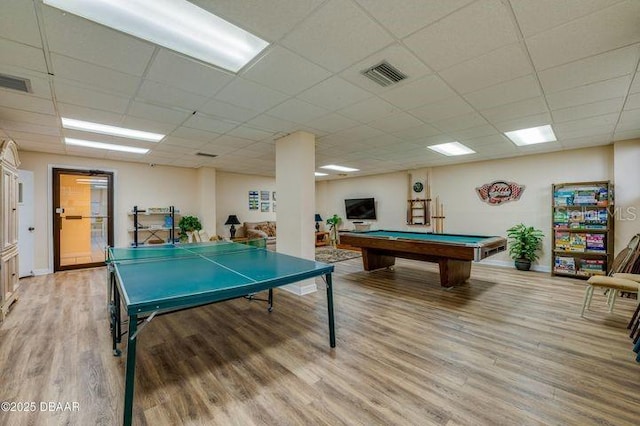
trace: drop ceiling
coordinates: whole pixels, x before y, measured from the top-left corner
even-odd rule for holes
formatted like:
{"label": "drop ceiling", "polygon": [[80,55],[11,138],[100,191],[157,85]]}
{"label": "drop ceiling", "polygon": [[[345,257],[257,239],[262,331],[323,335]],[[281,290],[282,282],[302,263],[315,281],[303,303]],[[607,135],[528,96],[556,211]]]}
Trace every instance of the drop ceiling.
{"label": "drop ceiling", "polygon": [[[0,135],[14,139],[21,150],[194,168],[211,167],[228,172],[275,176],[275,139],[300,129],[316,135],[316,165],[337,164],[360,169],[356,176],[610,144],[614,141],[640,137],[640,1],[598,0],[402,0],[328,0],[232,1],[196,0],[192,2],[270,42],[270,47],[236,75],[42,4],[41,0],[3,0],[0,4],[0,74],[29,79],[32,93],[0,88]],[[151,148],[146,156],[64,146],[64,137],[95,139],[94,135],[61,128],[61,116],[168,135],[160,143],[132,142],[112,137],[99,140]],[[559,142],[522,147],[515,147],[502,132],[551,123]],[[386,60],[408,78],[384,88],[360,73]],[[459,140],[477,153],[460,157],[445,157],[425,147]]]}

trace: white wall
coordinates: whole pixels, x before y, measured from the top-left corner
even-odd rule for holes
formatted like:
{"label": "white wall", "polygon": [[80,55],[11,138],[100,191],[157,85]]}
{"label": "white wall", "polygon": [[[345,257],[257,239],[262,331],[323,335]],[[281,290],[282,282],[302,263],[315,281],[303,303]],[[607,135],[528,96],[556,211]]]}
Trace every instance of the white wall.
{"label": "white wall", "polygon": [[162,166],[151,167],[145,164],[28,152],[20,151],[21,169],[34,171],[35,227],[35,247],[34,270],[42,272],[52,271],[52,230],[51,226],[52,210],[50,197],[52,185],[49,166],[85,169],[97,169],[115,172],[114,225],[114,245],[119,246],[128,245],[132,240],[132,235],[126,229],[133,226],[131,217],[126,214],[135,204],[140,208],[174,206],[184,215],[199,215],[199,209],[196,169]]}
{"label": "white wall", "polygon": [[614,147],[615,177],[615,203],[616,225],[615,231],[616,247],[616,253],[624,248],[634,234],[640,233],[640,139],[635,139],[626,141],[616,142]]}
{"label": "white wall", "polygon": [[275,178],[262,176],[227,173],[218,171],[216,177],[216,222],[217,236],[230,237],[230,225],[223,225],[230,214],[235,214],[241,222],[275,221],[277,212],[272,212],[273,200],[269,200],[269,212],[261,212],[260,208],[257,210],[249,210],[248,196],[248,192],[252,190],[261,191],[261,190],[270,191],[272,196],[275,189]]}

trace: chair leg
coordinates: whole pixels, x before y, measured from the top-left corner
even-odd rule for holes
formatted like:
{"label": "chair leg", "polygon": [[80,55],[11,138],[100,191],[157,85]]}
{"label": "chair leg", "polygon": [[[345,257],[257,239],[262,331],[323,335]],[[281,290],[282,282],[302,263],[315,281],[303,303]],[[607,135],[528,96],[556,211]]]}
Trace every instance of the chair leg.
{"label": "chair leg", "polygon": [[[629,323],[627,327],[629,329],[631,329],[638,318],[638,315],[640,311],[640,299],[639,302]],[[636,327],[637,329],[637,324]]]}
{"label": "chair leg", "polygon": [[609,309],[609,313],[612,313],[614,308],[615,303],[618,296],[618,291],[617,289],[613,289],[610,294]]}
{"label": "chair leg", "polygon": [[591,299],[593,292],[593,286],[589,285],[587,285],[583,302],[581,313],[581,317],[585,317],[584,316],[585,309],[588,309],[590,305]]}

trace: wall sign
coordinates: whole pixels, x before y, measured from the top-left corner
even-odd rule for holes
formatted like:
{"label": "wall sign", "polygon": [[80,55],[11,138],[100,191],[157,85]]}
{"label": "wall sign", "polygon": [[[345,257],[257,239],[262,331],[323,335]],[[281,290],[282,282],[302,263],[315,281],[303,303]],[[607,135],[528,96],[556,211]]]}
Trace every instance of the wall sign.
{"label": "wall sign", "polygon": [[520,185],[514,182],[500,181],[494,181],[475,188],[478,195],[482,201],[490,205],[499,205],[511,201],[517,201],[526,187],[524,185]]}

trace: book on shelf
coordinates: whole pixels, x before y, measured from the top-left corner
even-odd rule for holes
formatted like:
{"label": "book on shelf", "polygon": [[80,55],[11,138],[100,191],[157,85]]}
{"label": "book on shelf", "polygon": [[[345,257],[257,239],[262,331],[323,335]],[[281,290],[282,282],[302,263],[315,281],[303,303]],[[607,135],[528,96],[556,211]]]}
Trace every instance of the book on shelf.
{"label": "book on shelf", "polygon": [[554,264],[554,271],[567,274],[576,274],[575,260],[573,257],[561,256],[556,256]]}
{"label": "book on shelf", "polygon": [[555,236],[555,248],[556,250],[567,251],[570,249],[570,235],[572,235],[568,232],[562,232],[556,231]]}
{"label": "book on shelf", "polygon": [[579,268],[577,272],[580,275],[588,276],[595,275],[605,275],[606,273],[605,263],[604,260],[594,259],[581,259],[579,263]]}
{"label": "book on shelf", "polygon": [[570,239],[570,244],[569,251],[580,252],[584,252],[586,249],[586,242],[585,235],[579,234],[571,234]]}
{"label": "book on shelf", "polygon": [[605,236],[604,234],[585,234],[586,248],[587,251],[595,251],[604,252],[606,251]]}

